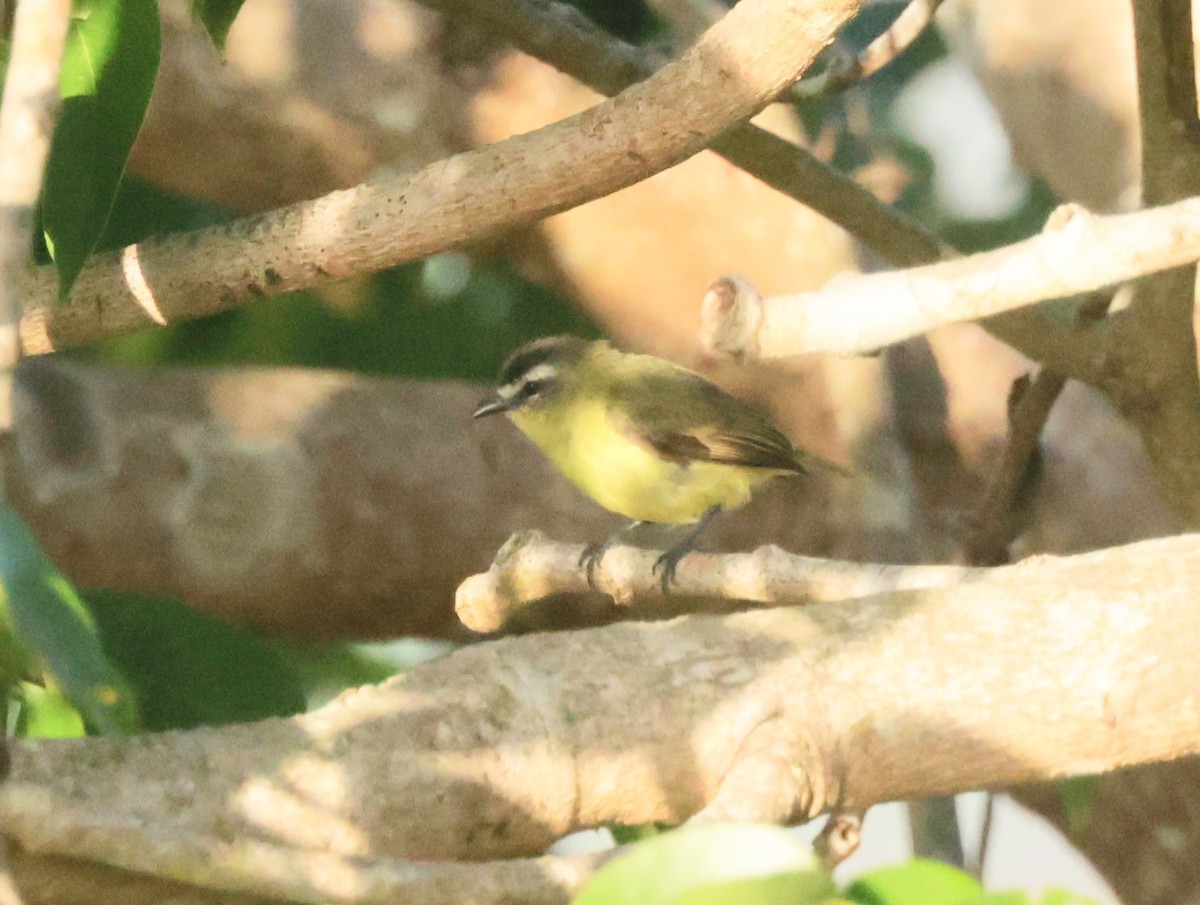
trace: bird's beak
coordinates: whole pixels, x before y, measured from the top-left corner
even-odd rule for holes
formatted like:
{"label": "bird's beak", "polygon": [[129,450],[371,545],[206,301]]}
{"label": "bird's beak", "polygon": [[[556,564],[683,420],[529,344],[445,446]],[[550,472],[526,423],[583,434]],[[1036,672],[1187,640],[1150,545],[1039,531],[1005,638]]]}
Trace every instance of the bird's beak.
{"label": "bird's beak", "polygon": [[504,400],[496,396],[490,396],[481,401],[473,413],[472,418],[479,418],[504,412],[509,408],[509,404]]}

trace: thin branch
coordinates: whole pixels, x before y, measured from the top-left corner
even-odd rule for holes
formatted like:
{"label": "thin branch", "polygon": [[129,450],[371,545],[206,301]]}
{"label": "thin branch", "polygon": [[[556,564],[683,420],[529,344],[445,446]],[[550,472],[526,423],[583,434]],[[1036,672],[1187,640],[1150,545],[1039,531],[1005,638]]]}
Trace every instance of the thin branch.
{"label": "thin branch", "polygon": [[[979,577],[977,570],[959,566],[866,564],[801,556],[769,544],[750,553],[726,554],[690,553],[679,565],[673,590],[681,602],[699,597],[733,599],[768,606],[790,606],[848,599],[901,590],[947,586]],[[465,579],[456,592],[456,611],[464,624],[476,632],[498,631],[524,607],[553,593],[585,593],[591,590],[585,570],[578,565],[583,547],[549,541],[539,531],[517,532],[499,551],[489,571]],[[652,566],[660,551],[618,545],[610,549],[594,572],[595,588],[609,594],[619,606],[662,597],[661,584],[652,574]]]}
{"label": "thin branch", "polygon": [[865,80],[898,57],[931,25],[935,14],[944,0],[911,0],[887,30],[856,56],[835,44],[834,55],[826,69],[818,75],[800,80],[792,89],[793,98],[804,100],[841,91]]}
{"label": "thin branch", "polygon": [[860,355],[947,324],[991,317],[1040,302],[1087,292],[1200,260],[1200,197],[1159,208],[1128,214],[1098,217],[1070,204],[1057,209],[1040,235],[999,249],[924,267],[837,279],[820,291],[763,299],[740,277],[716,281],[703,302],[704,344],[711,352],[748,358],[777,358],[816,352]]}
{"label": "thin branch", "polygon": [[1019,500],[1038,452],[1038,444],[1042,429],[1066,382],[1066,377],[1044,369],[1032,380],[1026,375],[1014,383],[1009,409],[1009,425],[1007,442],[1000,461],[976,510],[968,518],[961,544],[966,561],[974,566],[994,566],[1009,562],[1009,546],[1021,529]]}
{"label": "thin branch", "polygon": [[[0,111],[0,366],[11,367],[20,356],[18,327],[22,306],[20,287],[26,269],[31,266],[33,212],[41,187],[43,173],[57,111],[60,104],[59,69],[69,21],[70,0],[23,0],[16,8],[10,53]],[[6,404],[4,422],[9,422]]]}
{"label": "thin branch", "polygon": [[[284,720],[127,738],[22,741],[13,746],[13,772],[0,791],[0,823],[21,850],[65,856],[262,894],[293,894],[303,882],[342,902],[381,901],[375,870],[412,870],[405,902],[498,901],[494,888],[470,890],[471,863],[537,857],[562,834],[606,822],[678,824],[715,807],[763,776],[746,817],[796,822],[833,807],[859,810],[881,801],[1048,779],[1200,753],[1195,638],[1200,631],[1200,537],[1190,534],[1064,558],[1040,557],[948,586],[884,593],[849,606],[838,604],[635,623],[471,645],[386,682],[342,696],[318,711]],[[521,886],[529,876],[518,863],[510,876],[508,902],[536,898]],[[460,882],[421,886],[419,871]]]}
{"label": "thin branch", "polygon": [[542,129],[439,161],[411,175],[384,177],[358,187],[225,226],[149,241],[91,259],[80,275],[66,304],[55,304],[54,274],[43,268],[29,283],[32,307],[22,324],[27,350],[40,351],[88,342],[141,326],[227,310],[256,297],[319,285],[329,280],[388,267],[572,207],[624,187],[691,156],[732,125],[753,115],[797,76],[863,0],[745,0],[678,59],[616,98]]}

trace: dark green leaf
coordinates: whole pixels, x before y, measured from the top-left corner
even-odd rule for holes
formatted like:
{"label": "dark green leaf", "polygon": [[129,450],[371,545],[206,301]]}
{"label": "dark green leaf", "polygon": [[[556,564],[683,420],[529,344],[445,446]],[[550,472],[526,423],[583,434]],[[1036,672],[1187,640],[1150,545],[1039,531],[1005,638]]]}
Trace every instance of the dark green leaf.
{"label": "dark green leaf", "polygon": [[832,895],[833,887],[830,877],[819,865],[810,847],[800,842],[793,834],[774,826],[747,824],[731,824],[687,827],[641,842],[603,868],[584,887],[573,905],[800,905],[822,902]]}
{"label": "dark green leaf", "polygon": [[61,298],[67,295],[87,256],[93,251],[107,221],[130,149],[140,127],[155,80],[160,52],[160,30],[156,0],[95,0],[75,12],[63,57],[61,88],[64,102],[49,154],[42,200],[42,217],[47,245],[58,269]]}
{"label": "dark green leaf", "polygon": [[50,563],[23,522],[9,508],[0,506],[0,581],[13,636],[29,654],[24,660],[26,673],[34,656],[44,664],[45,670],[90,725],[102,732],[132,731],[137,728],[136,706],[123,678],[110,663],[102,650],[95,623],[73,587]]}
{"label": "dark green leaf", "polygon": [[241,7],[243,0],[192,0],[192,14],[201,20],[217,50],[224,54],[226,36]]}
{"label": "dark green leaf", "polygon": [[152,731],[255,720],[298,713],[306,707],[298,672],[256,635],[215,620],[174,600],[104,592],[87,592],[86,599],[96,618],[105,651],[121,668],[137,692],[145,727]]}
{"label": "dark green leaf", "polygon": [[906,864],[882,869],[864,875],[852,883],[845,892],[845,897],[863,905],[963,905],[984,896],[984,890],[977,880],[965,872],[937,861],[914,859]]}

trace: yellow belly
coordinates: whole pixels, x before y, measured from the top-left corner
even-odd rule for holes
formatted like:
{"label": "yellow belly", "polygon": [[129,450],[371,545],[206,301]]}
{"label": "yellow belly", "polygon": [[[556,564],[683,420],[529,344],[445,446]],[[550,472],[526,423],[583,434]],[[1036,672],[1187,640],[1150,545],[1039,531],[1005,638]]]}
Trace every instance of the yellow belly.
{"label": "yellow belly", "polygon": [[677,463],[660,457],[653,450],[614,428],[602,404],[577,404],[569,419],[525,412],[511,412],[512,421],[541,448],[550,460],[587,495],[604,507],[632,519],[665,524],[684,524],[696,522],[712,507],[735,508],[747,502],[754,486],[780,473],[772,470],[754,469],[709,462]]}

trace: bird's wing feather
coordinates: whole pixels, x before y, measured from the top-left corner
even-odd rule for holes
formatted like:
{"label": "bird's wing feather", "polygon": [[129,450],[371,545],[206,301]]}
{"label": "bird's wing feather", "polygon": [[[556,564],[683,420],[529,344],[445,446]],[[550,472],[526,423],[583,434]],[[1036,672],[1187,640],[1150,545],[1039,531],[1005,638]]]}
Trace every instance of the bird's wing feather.
{"label": "bird's wing feather", "polygon": [[749,467],[799,472],[806,472],[804,459],[785,436],[774,427],[766,414],[749,404],[735,399],[702,377],[669,364],[670,373],[646,373],[644,368],[629,385],[619,379],[611,389],[615,404],[612,416],[619,430],[668,458],[679,462],[706,461]]}

